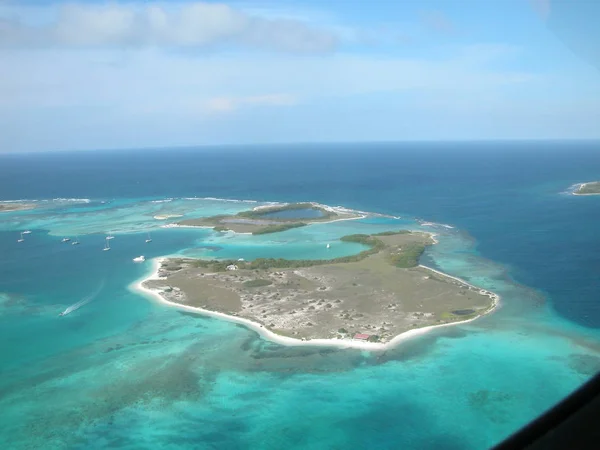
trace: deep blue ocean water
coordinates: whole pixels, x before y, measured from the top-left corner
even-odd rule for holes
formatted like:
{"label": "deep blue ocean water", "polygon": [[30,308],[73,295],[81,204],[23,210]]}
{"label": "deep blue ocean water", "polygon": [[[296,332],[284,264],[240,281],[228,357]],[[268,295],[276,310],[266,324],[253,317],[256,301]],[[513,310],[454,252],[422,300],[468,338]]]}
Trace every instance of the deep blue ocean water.
{"label": "deep blue ocean water", "polygon": [[[572,196],[568,189],[575,183],[600,179],[600,142],[474,142],[448,143],[297,145],[0,155],[0,199],[60,200],[40,202],[37,210],[0,215],[0,407],[5,418],[0,425],[0,443],[7,448],[71,448],[341,448],[350,445],[372,448],[487,448],[545,410],[600,369],[600,233],[600,196]],[[431,222],[441,242],[427,251],[422,261],[503,295],[500,311],[467,325],[441,329],[381,354],[346,350],[284,348],[268,342],[242,327],[178,312],[154,303],[127,288],[150,269],[130,260],[141,253],[149,258],[177,253],[203,257],[329,257],[323,244],[331,242],[336,255],[356,253],[361,248],[334,242],[337,236],[400,224],[415,225],[414,218]],[[311,201],[400,217],[311,226],[270,236],[219,236],[209,230],[159,228],[155,215],[185,213],[191,203],[207,214],[248,209],[253,203],[226,202],[209,198],[262,201]],[[91,303],[59,320],[57,312],[98,290]],[[111,252],[102,252],[105,233],[116,232]],[[79,236],[80,246],[59,243],[62,236]],[[25,228],[33,231],[22,244],[15,241]],[[149,230],[153,233],[151,246],[143,243]]]}

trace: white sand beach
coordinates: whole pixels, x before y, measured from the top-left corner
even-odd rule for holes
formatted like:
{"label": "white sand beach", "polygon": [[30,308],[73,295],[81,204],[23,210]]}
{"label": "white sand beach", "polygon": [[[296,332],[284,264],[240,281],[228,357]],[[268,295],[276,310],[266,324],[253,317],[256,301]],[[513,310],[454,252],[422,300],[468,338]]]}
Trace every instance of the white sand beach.
{"label": "white sand beach", "polygon": [[143,284],[147,281],[160,279],[159,274],[160,267],[165,258],[151,259],[152,269],[149,275],[131,284],[130,289],[155,300],[162,304],[182,310],[235,323],[241,324],[258,333],[261,337],[276,343],[289,346],[311,346],[332,347],[345,349],[350,348],[363,350],[382,351],[394,347],[407,340],[424,334],[434,329],[468,323],[490,313],[496,309],[501,298],[496,294],[474,286],[459,278],[451,276],[426,266],[419,266],[453,279],[486,293],[493,299],[493,305],[483,314],[477,317],[461,321],[430,326],[409,330],[396,336],[388,342],[384,343],[368,342],[350,339],[320,339],[302,340],[284,336],[274,333],[263,326],[248,319],[207,310],[202,308],[184,305],[167,300],[160,294],[161,290],[148,288]]}

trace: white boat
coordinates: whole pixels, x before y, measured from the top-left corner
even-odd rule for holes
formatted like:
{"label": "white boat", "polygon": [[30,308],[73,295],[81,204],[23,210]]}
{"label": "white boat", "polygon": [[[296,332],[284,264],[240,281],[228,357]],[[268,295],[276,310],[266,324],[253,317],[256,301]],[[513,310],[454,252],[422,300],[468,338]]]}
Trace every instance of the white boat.
{"label": "white boat", "polygon": [[137,263],[138,262],[143,262],[145,261],[145,257],[143,255],[133,258],[133,261]]}
{"label": "white boat", "polygon": [[60,241],[64,243],[66,242],[69,242],[70,240],[70,238],[66,237],[65,237]]}
{"label": "white boat", "polygon": [[106,236],[106,240],[109,240],[114,239],[114,235],[113,237],[110,233]]}
{"label": "white boat", "polygon": [[152,240],[149,232],[148,231],[147,238],[145,241],[147,243],[153,242],[152,241]]}
{"label": "white boat", "polygon": [[24,241],[23,234],[25,233],[21,232],[20,234],[20,238],[16,241],[18,242],[22,242]]}
{"label": "white boat", "polygon": [[29,230],[25,230],[27,231],[23,231],[23,234],[29,234],[33,233]]}
{"label": "white boat", "polygon": [[328,243],[326,247],[327,248],[329,249],[330,248],[330,244]]}
{"label": "white boat", "polygon": [[74,245],[79,245],[78,237],[76,236],[75,240],[70,244]]}
{"label": "white boat", "polygon": [[109,251],[111,249],[110,246],[108,238],[106,241],[105,239],[105,248],[104,246],[103,251]]}

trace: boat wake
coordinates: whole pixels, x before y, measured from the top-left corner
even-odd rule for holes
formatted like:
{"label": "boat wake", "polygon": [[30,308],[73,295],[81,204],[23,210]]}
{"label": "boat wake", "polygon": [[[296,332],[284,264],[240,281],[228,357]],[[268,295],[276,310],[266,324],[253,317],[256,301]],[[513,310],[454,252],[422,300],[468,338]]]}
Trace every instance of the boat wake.
{"label": "boat wake", "polygon": [[65,316],[75,311],[93,300],[101,291],[105,284],[105,280],[102,280],[98,288],[91,294],[85,297],[80,301],[69,306],[64,311],[59,314],[59,316]]}

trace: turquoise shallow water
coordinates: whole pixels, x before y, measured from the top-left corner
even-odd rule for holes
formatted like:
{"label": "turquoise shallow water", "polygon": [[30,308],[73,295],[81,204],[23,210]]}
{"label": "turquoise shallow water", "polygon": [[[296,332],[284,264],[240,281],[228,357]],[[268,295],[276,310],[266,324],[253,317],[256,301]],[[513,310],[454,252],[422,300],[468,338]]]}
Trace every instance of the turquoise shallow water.
{"label": "turquoise shallow water", "polygon": [[[564,250],[577,248],[579,239],[589,248],[599,245],[585,224],[598,216],[592,200],[560,194],[573,181],[570,177],[590,177],[582,168],[557,182],[532,179],[520,186],[514,175],[508,188],[483,186],[483,199],[467,189],[460,195],[452,174],[446,177],[447,191],[427,195],[415,188],[396,192],[397,206],[391,196],[376,212],[403,216],[399,219],[375,216],[359,220],[316,225],[263,236],[236,235],[201,229],[159,227],[175,219],[158,220],[153,216],[183,214],[186,218],[240,211],[259,203],[184,198],[168,191],[169,197],[92,195],[79,186],[91,200],[47,201],[37,210],[2,215],[0,223],[0,357],[2,361],[0,383],[0,444],[3,448],[98,449],[102,448],[237,449],[327,449],[354,446],[373,448],[487,448],[565,396],[600,368],[600,336],[596,328],[580,323],[594,320],[594,310],[584,305],[598,292],[594,279],[586,276],[585,267],[598,261],[584,252]],[[468,324],[439,329],[384,352],[311,348],[287,348],[265,341],[249,330],[233,324],[179,312],[136,294],[128,286],[148,272],[149,264],[134,264],[131,258],[143,254],[148,258],[174,254],[222,258],[273,256],[293,258],[324,258],[356,253],[361,248],[338,240],[340,236],[407,227],[435,232],[440,242],[428,250],[421,261],[502,295],[502,305],[494,314]],[[353,203],[371,189],[374,206],[387,190],[385,183],[375,186],[362,179],[352,201],[341,194],[331,202],[368,210],[368,202]],[[554,272],[554,263],[562,267],[563,287],[550,280],[539,289],[540,271]],[[258,200],[327,200],[333,188],[312,198],[277,195],[255,195]],[[68,305],[97,292],[92,301],[66,317],[57,317]],[[568,290],[571,309],[578,305],[578,321],[567,319],[561,297]],[[542,255],[546,247],[553,257],[531,264],[531,241]],[[421,224],[409,215],[412,206],[414,215],[452,225]],[[61,236],[80,236],[80,246],[60,243]],[[101,251],[107,232],[114,233],[110,252]],[[33,230],[23,243],[17,243],[18,230]],[[504,199],[519,185],[521,196]],[[56,192],[56,197],[76,197],[72,192]],[[325,179],[315,178],[314,185],[322,188]],[[232,186],[240,198],[252,197]],[[22,193],[8,198],[28,197],[24,187]],[[441,206],[456,196],[453,206]],[[153,243],[143,242],[151,231]],[[580,261],[577,273],[568,270]],[[438,200],[437,210],[427,211]],[[523,285],[528,280],[538,289]]]}

